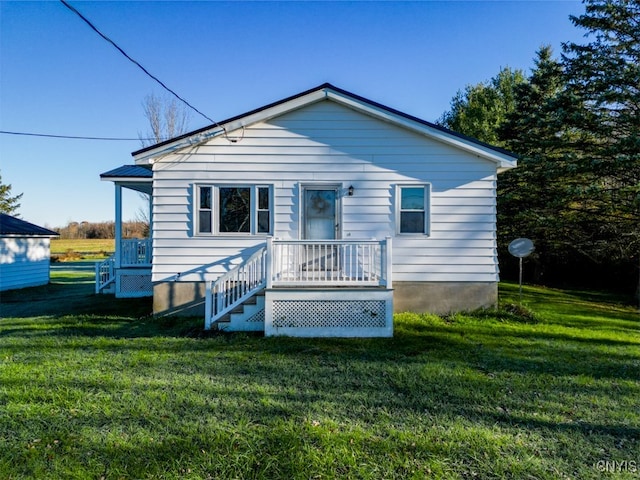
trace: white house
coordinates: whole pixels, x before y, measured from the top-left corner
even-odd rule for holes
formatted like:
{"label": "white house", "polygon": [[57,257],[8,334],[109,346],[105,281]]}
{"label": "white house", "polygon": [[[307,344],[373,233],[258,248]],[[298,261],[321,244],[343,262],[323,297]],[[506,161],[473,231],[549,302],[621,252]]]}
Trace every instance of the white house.
{"label": "white house", "polygon": [[236,330],[263,330],[269,335],[391,336],[393,311],[449,312],[493,305],[497,300],[498,265],[496,247],[496,185],[498,172],[517,166],[515,155],[327,84],[310,90],[216,124],[134,152],[135,166],[120,167],[101,176],[116,184],[116,221],[120,221],[122,187],[152,192],[152,238],[144,242],[119,241],[115,258],[100,267],[97,287],[118,278],[120,268],[132,284],[141,285],[149,278],[145,293],[153,295],[155,314],[205,315],[205,326]]}
{"label": "white house", "polygon": [[0,291],[43,285],[49,283],[50,275],[50,239],[58,235],[58,233],[0,212]]}

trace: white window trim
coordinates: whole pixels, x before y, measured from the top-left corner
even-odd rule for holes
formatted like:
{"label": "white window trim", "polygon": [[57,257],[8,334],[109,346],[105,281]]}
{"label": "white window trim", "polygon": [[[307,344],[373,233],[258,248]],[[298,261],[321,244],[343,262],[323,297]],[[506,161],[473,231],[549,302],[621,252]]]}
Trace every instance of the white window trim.
{"label": "white window trim", "polygon": [[[419,183],[397,184],[395,187],[395,231],[397,236],[418,236],[422,237],[431,235],[431,192],[432,188],[431,183],[427,182]],[[425,216],[424,223],[424,232],[401,232],[401,192],[403,188],[424,188],[425,192],[424,199],[424,212]]]}
{"label": "white window trim", "polygon": [[[199,183],[194,185],[194,203],[193,222],[194,236],[209,237],[215,236],[224,237],[267,237],[273,235],[275,214],[274,209],[274,186],[270,184],[222,183]],[[220,188],[251,188],[250,205],[251,223],[249,232],[220,232],[219,191]],[[211,196],[212,228],[212,232],[200,232],[200,192],[203,187],[212,189]],[[269,232],[257,232],[258,220],[258,188],[267,188],[269,193]]]}

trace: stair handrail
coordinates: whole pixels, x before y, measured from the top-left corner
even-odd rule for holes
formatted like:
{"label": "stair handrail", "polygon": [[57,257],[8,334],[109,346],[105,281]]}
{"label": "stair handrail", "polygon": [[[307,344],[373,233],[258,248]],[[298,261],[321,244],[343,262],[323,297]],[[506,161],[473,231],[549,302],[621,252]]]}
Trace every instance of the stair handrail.
{"label": "stair handrail", "polygon": [[206,282],[205,307],[205,330],[209,330],[213,323],[238,306],[266,286],[267,282],[267,247],[263,246],[246,260],[214,281]]}
{"label": "stair handrail", "polygon": [[96,262],[95,267],[95,293],[98,294],[106,287],[110,284],[115,281],[115,255],[112,255],[105,260],[101,262]]}

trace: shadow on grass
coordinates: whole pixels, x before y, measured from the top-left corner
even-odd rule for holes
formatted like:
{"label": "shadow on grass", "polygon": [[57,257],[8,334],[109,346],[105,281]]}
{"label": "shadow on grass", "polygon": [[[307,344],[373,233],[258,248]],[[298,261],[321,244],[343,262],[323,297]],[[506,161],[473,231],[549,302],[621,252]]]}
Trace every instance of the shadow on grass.
{"label": "shadow on grass", "polygon": [[[104,364],[105,352],[84,346],[81,358],[71,356],[79,368],[94,357],[92,375],[77,376],[75,369],[52,380],[44,376],[31,380],[42,404],[54,402],[60,393],[83,399],[83,406],[76,414],[48,407],[46,415],[66,417],[59,422],[53,417],[46,425],[64,424],[69,431],[93,429],[123,433],[122,437],[142,430],[137,446],[113,434],[109,441],[72,437],[87,442],[71,454],[80,459],[86,449],[94,453],[99,460],[113,466],[112,459],[129,458],[131,467],[123,463],[119,468],[130,477],[141,477],[144,463],[130,461],[134,458],[151,458],[157,469],[178,459],[201,458],[207,451],[233,461],[245,461],[253,443],[261,446],[253,459],[266,465],[274,462],[284,469],[310,445],[329,453],[341,435],[347,443],[355,432],[361,432],[358,455],[375,458],[383,443],[394,454],[413,458],[417,451],[409,446],[429,435],[433,442],[426,445],[432,450],[443,442],[452,445],[446,454],[461,457],[490,451],[490,446],[470,447],[453,430],[452,425],[494,431],[496,426],[519,442],[532,434],[553,445],[560,434],[571,442],[593,445],[592,452],[601,446],[624,442],[627,449],[637,448],[640,431],[636,424],[605,416],[596,417],[599,407],[590,405],[593,400],[633,396],[638,387],[617,385],[613,393],[609,382],[597,382],[584,386],[565,379],[554,379],[530,365],[520,384],[504,369],[493,376],[477,370],[477,356],[470,354],[474,347],[440,334],[419,337],[403,334],[392,340],[363,340],[270,338],[258,341],[240,334],[200,342],[192,339],[163,339],[161,344],[137,343],[135,354],[125,348],[106,352],[110,362]],[[20,419],[21,424],[42,428],[42,418]],[[109,398],[109,409],[104,410],[94,405]],[[5,388],[23,388],[21,378]],[[397,355],[410,344],[412,356]],[[63,346],[56,344],[56,353],[66,359]],[[145,441],[145,435],[159,438],[160,444]],[[321,434],[333,440],[318,445]],[[58,438],[56,428],[50,426],[52,438]],[[299,440],[287,448],[290,436]],[[324,422],[335,422],[331,432]],[[295,472],[280,478],[296,478]],[[172,380],[163,381],[169,371]],[[153,355],[162,348],[163,355]],[[228,342],[223,349],[220,341]]]}
{"label": "shadow on grass", "polygon": [[[202,319],[160,319],[148,317],[135,320],[117,317],[80,316],[39,319],[37,323],[19,320],[4,322],[0,325],[0,337],[5,345],[10,347],[12,338],[21,343],[27,338],[29,343],[21,347],[26,350],[65,349],[64,339],[83,338],[87,340],[69,343],[67,349],[84,349],[91,344],[91,338],[102,338],[99,348],[112,348],[119,352],[137,353],[206,355],[211,353],[241,357],[253,361],[264,356],[298,364],[313,362],[325,365],[347,365],[364,362],[373,365],[384,363],[397,366],[418,366],[437,361],[471,370],[482,376],[505,375],[544,375],[557,378],[583,376],[587,378],[640,381],[638,342],[613,342],[597,339],[577,339],[569,336],[514,330],[512,325],[493,325],[483,330],[461,325],[442,325],[426,322],[419,325],[399,320],[397,335],[391,339],[343,339],[337,338],[315,339],[281,337],[263,338],[258,334],[232,333],[202,333]],[[132,340],[141,338],[156,339],[149,342],[139,343]],[[63,342],[50,343],[50,338],[61,338]]]}
{"label": "shadow on grass", "polygon": [[125,318],[135,319],[150,315],[152,311],[152,298],[126,299],[117,299],[112,295],[96,295],[92,273],[75,274],[71,275],[65,274],[52,276],[52,281],[48,285],[9,291],[0,293],[0,319],[14,318],[49,317],[60,317],[74,315],[118,316]]}
{"label": "shadow on grass", "polygon": [[[586,290],[566,289],[542,286],[543,285],[523,285],[523,292],[524,296],[534,293],[538,294],[542,293],[546,298],[560,298],[565,299],[569,298],[589,302],[616,307],[637,307],[637,303],[633,296],[621,293],[596,290]],[[507,293],[514,297],[518,296],[519,287],[517,283],[509,282],[500,282],[500,291],[503,295]]]}
{"label": "shadow on grass", "polygon": [[[548,321],[555,321],[559,320],[565,325],[585,325],[594,320],[602,320],[604,315],[607,320],[607,328],[611,326],[611,321],[632,322],[636,327],[640,327],[640,310],[634,305],[632,297],[623,295],[603,292],[591,291],[562,290],[537,286],[524,286],[523,291],[522,304],[534,309]],[[500,283],[500,290],[501,303],[506,301],[520,303],[518,296],[518,284]]]}
{"label": "shadow on grass", "polygon": [[[639,356],[629,353],[629,348],[640,348],[640,337],[632,311],[624,310],[616,320],[598,314],[601,304],[584,303],[579,297],[552,290],[544,301],[545,289],[525,288],[527,299],[555,305],[576,301],[580,306],[579,315],[594,318],[589,322],[578,323],[581,328],[553,330],[548,323],[518,323],[512,314],[491,316],[488,312],[444,318],[414,315],[404,322],[401,316],[396,316],[396,336],[391,339],[324,339],[270,338],[257,342],[258,334],[232,334],[216,332],[203,332],[202,318],[187,319],[175,317],[151,318],[151,299],[116,299],[111,295],[96,295],[86,275],[74,275],[75,282],[65,277],[45,286],[4,293],[0,307],[0,337],[27,337],[34,340],[40,337],[101,337],[115,339],[150,337],[170,337],[190,339],[189,349],[199,352],[218,347],[297,357],[304,356],[315,357],[322,361],[333,360],[339,363],[356,361],[423,362],[433,358],[444,359],[466,365],[481,372],[544,373],[555,375],[585,375],[599,378],[640,379],[640,369],[636,368]],[[151,348],[161,351],[184,346],[156,343]],[[119,347],[126,350],[141,348],[138,344],[124,344]],[[564,314],[570,325],[574,316]],[[35,342],[33,348],[42,348]],[[610,309],[615,312],[618,304]],[[507,290],[518,287],[506,286]]]}
{"label": "shadow on grass", "polygon": [[[215,478],[301,478],[301,473],[349,472],[348,456],[358,465],[372,465],[380,471],[354,470],[353,478],[411,478],[401,467],[426,456],[458,459],[471,465],[486,454],[486,465],[515,450],[525,457],[548,445],[552,453],[535,453],[544,460],[537,478],[557,478],[544,472],[561,463],[578,478],[589,478],[586,462],[594,463],[605,454],[618,459],[640,447],[635,399],[639,393],[640,354],[634,343],[638,332],[628,320],[601,339],[607,319],[574,330],[545,323],[517,322],[517,318],[463,315],[446,318],[413,314],[397,316],[394,339],[356,339],[258,338],[250,334],[202,334],[202,319],[156,318],[132,314],[139,302],[94,295],[83,285],[54,285],[30,292],[32,300],[45,301],[48,295],[68,292],[57,304],[62,312],[48,318],[15,317],[0,321],[0,341],[6,368],[19,371],[2,384],[17,399],[26,388],[33,389],[27,401],[42,408],[29,417],[16,411],[11,418],[20,439],[9,443],[6,450],[23,476],[34,478],[48,470],[37,470],[36,449],[50,456],[60,453],[59,470],[72,461],[86,469],[87,450],[96,469],[84,477],[163,477],[175,464],[196,465]],[[345,456],[308,466],[315,458],[328,457],[344,446]],[[509,447],[492,444],[495,432],[510,439]],[[15,429],[8,424],[0,429],[0,437],[16,438]],[[450,477],[471,478],[462,467],[452,466]],[[504,478],[522,478],[522,470],[504,471]],[[486,440],[470,444],[469,435],[486,434]],[[24,447],[35,438],[44,440],[30,448]],[[92,313],[77,313],[92,304]],[[401,458],[396,464],[387,458]]]}

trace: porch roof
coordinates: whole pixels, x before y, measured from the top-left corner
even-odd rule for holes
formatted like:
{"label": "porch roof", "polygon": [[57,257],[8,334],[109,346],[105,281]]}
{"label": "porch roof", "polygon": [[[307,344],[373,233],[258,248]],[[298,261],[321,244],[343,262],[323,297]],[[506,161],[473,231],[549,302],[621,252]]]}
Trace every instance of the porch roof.
{"label": "porch roof", "polygon": [[101,174],[100,177],[102,181],[112,181],[117,184],[129,189],[148,194],[151,194],[152,190],[153,173],[150,167],[135,165],[125,165]]}
{"label": "porch roof", "polygon": [[124,165],[122,166],[104,173],[100,174],[101,179],[107,179],[112,180],[118,178],[128,178],[143,179],[145,178],[152,179],[153,175],[151,168],[143,166],[133,165]]}

